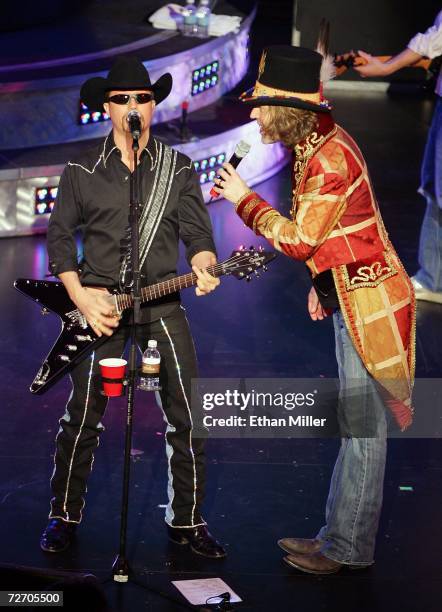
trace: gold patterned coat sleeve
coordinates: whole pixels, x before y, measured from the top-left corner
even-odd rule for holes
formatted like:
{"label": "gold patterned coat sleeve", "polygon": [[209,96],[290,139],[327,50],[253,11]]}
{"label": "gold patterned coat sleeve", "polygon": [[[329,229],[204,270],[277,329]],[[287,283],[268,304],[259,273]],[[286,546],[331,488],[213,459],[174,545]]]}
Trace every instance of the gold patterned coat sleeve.
{"label": "gold patterned coat sleeve", "polygon": [[329,167],[326,171],[318,158],[313,165],[310,178],[306,180],[303,193],[298,196],[293,221],[281,214],[254,192],[248,194],[236,205],[237,212],[248,226],[258,234],[266,238],[274,248],[295,259],[306,261],[310,259],[320,245],[324,242],[344,211],[346,200],[345,195],[347,186],[345,172],[339,172]]}

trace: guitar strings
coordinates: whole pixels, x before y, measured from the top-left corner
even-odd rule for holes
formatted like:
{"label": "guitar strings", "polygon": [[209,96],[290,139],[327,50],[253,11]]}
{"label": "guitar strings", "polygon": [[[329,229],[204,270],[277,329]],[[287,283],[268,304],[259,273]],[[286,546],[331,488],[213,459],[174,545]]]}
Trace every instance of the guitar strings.
{"label": "guitar strings", "polygon": [[[143,298],[155,296],[158,291],[158,297],[161,297],[160,286],[175,281],[178,277],[180,280],[179,286],[183,280],[186,286],[192,286],[197,277],[194,271],[183,275],[174,277],[165,281],[162,281],[141,289],[141,297]],[[244,252],[239,255],[235,254],[223,261],[212,266],[208,266],[206,270],[212,269],[212,272],[222,274],[224,271],[226,266],[235,261],[240,264],[250,258],[250,252]],[[132,296],[128,293],[122,293],[117,295],[117,300],[123,301],[127,300],[132,301]],[[257,254],[265,254],[258,251]],[[190,285],[186,285],[189,281]],[[163,296],[167,294],[164,292]]]}

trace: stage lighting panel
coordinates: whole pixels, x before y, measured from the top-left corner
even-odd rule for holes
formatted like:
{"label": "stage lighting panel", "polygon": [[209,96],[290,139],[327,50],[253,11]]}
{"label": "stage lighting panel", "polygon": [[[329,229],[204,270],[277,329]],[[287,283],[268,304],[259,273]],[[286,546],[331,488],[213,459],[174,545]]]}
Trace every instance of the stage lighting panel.
{"label": "stage lighting panel", "polygon": [[194,163],[194,167],[199,176],[199,180],[201,185],[202,185],[208,182],[213,182],[221,166],[226,159],[226,153],[219,153],[193,162]]}
{"label": "stage lighting panel", "polygon": [[197,69],[192,72],[192,79],[191,94],[194,96],[216,86],[219,81],[219,77],[218,73],[219,69],[219,62],[217,60]]}
{"label": "stage lighting panel", "polygon": [[96,111],[92,113],[85,104],[80,100],[79,115],[79,119],[78,121],[80,125],[84,125],[106,121],[110,119],[109,115],[105,112]]}
{"label": "stage lighting panel", "polygon": [[36,188],[35,193],[35,198],[34,215],[40,215],[47,214],[51,213],[55,204],[55,200],[57,195],[58,190],[58,186],[52,186],[50,187]]}

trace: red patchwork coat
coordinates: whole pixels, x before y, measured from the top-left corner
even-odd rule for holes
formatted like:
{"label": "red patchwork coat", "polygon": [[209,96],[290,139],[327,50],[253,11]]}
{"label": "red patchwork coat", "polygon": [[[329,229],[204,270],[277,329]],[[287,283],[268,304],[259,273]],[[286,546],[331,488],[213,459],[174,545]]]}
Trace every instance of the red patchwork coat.
{"label": "red patchwork coat", "polygon": [[353,139],[327,115],[321,115],[317,129],[295,147],[295,158],[293,170],[293,203],[290,220],[283,216],[255,192],[248,193],[236,205],[237,212],[246,224],[258,234],[264,236],[274,247],[290,257],[304,261],[314,276],[326,270],[332,271],[340,305],[351,339],[367,371],[381,384],[387,402],[402,430],[412,423],[411,397],[415,365],[415,299],[412,285],[386,233],[363,156]]}

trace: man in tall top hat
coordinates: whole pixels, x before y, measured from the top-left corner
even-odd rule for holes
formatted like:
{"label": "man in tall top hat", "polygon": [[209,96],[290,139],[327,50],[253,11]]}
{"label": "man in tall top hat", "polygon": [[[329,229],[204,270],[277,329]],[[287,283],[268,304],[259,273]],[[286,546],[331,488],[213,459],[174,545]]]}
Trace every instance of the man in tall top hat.
{"label": "man in tall top hat", "polygon": [[[107,402],[100,390],[99,360],[106,357],[120,357],[130,333],[128,320],[119,321],[113,314],[104,296],[113,287],[127,288],[130,277],[130,227],[128,223],[130,175],[134,171],[131,133],[127,119],[129,111],[138,111],[141,126],[138,172],[142,210],[140,221],[140,268],[145,286],[176,276],[179,236],[184,242],[188,261],[198,278],[197,295],[206,295],[218,285],[220,281],[207,273],[206,268],[216,263],[216,253],[210,220],[203,199],[197,175],[189,158],[156,140],[149,132],[155,108],[171,91],[172,77],[166,73],[153,84],[144,65],[134,57],[122,57],[117,59],[106,78],[99,77],[88,80],[82,87],[81,98],[91,110],[106,110],[112,122],[112,130],[103,142],[67,164],[60,181],[56,204],[51,215],[48,232],[48,250],[51,272],[60,278],[72,299],[97,334],[110,336],[92,355],[74,368],[71,374],[73,388],[56,439],[55,464],[51,484],[53,494],[48,524],[41,538],[40,546],[46,552],[60,552],[70,545],[76,527],[81,521],[87,479],[91,470]],[[141,351],[145,349],[150,338],[157,340],[161,358],[161,406],[167,427],[165,437],[168,462],[168,486],[169,502],[166,509],[166,522],[170,539],[179,544],[189,544],[194,552],[213,558],[225,557],[225,550],[210,534],[201,513],[204,490],[204,439],[195,437],[190,398],[191,378],[197,375],[195,350],[178,292],[149,303],[142,311],[137,336]],[[82,226],[83,260],[78,264],[75,231]]]}
{"label": "man in tall top hat", "polygon": [[386,233],[362,154],[353,139],[333,121],[330,106],[322,94],[321,70],[326,71],[327,62],[317,53],[308,49],[274,45],[264,50],[255,87],[241,96],[242,101],[252,107],[251,117],[257,120],[263,143],[281,142],[293,151],[293,199],[290,215],[282,214],[251,189],[230,164],[224,164],[217,192],[235,204],[236,211],[245,224],[289,257],[305,262],[314,283],[307,299],[310,317],[316,322],[333,313],[340,386],[338,413],[342,442],[332,478],[325,514],[325,524],[314,539],[284,538],[278,544],[289,554],[284,558],[289,565],[308,573],[331,574],[346,566],[362,568],[373,564],[375,541],[382,502],[387,430],[384,406],[388,406],[401,429],[408,427],[412,419],[411,395],[414,373],[415,298],[412,285]]}

